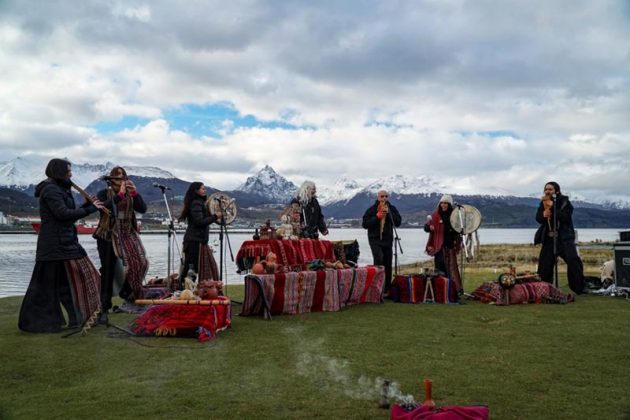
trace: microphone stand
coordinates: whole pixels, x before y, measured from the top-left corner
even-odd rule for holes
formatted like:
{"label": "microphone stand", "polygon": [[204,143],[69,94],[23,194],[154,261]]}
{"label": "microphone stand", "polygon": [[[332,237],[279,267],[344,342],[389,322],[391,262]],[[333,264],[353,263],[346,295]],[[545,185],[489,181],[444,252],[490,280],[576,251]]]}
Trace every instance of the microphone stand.
{"label": "microphone stand", "polygon": [[[172,249],[172,242],[174,242],[177,249],[180,260],[180,265],[182,262],[182,257],[177,240],[176,233],[172,216],[165,192],[167,186],[158,185],[154,185],[155,187],[160,188],[165,204],[168,216],[169,222],[168,228],[167,263],[167,273],[165,281],[170,284],[171,266],[172,259],[174,259],[174,255]],[[181,283],[182,279],[177,279]]]}
{"label": "microphone stand", "polygon": [[557,198],[557,194],[554,193],[552,196],[553,200],[553,223],[554,227],[553,236],[553,244],[554,266],[554,285],[557,289],[558,285],[558,262],[557,243],[558,235],[557,212],[556,202]]}
{"label": "microphone stand", "polygon": [[392,225],[394,236],[394,274],[397,275],[399,274],[398,249],[400,249],[400,253],[402,256],[403,251],[394,221],[391,211],[388,211],[389,217]]}
{"label": "microphone stand", "polygon": [[458,295],[464,295],[464,280],[465,260],[464,256],[468,259],[468,252],[464,238],[466,229],[465,230],[466,218],[462,217],[463,210],[463,206],[459,204],[454,205],[459,208],[458,215],[459,219],[461,228],[461,232],[460,232],[462,243],[464,250],[463,254],[460,250],[460,263],[461,267],[460,272],[460,288],[458,291]]}
{"label": "microphone stand", "polygon": [[[224,260],[228,260],[225,255],[226,251],[224,247],[224,235],[227,243],[227,248],[230,252],[231,261],[234,262],[234,257],[229,237],[225,220],[226,215],[222,200],[217,198],[214,199],[218,202],[222,217],[221,218],[219,235],[220,247],[219,279],[221,281],[223,281],[224,267]],[[227,266],[225,269],[225,294],[228,295],[228,283]],[[230,299],[232,303],[241,304],[243,303]]]}

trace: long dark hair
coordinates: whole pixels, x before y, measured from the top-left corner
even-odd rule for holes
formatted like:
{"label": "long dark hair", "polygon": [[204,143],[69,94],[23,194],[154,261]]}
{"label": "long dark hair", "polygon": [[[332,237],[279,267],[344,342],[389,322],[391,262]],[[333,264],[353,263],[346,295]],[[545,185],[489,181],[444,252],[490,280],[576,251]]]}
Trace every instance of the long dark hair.
{"label": "long dark hair", "polygon": [[68,160],[55,158],[49,161],[45,170],[45,175],[49,178],[53,180],[58,184],[70,189],[71,183],[70,179],[68,175],[71,169],[71,164]]}
{"label": "long dark hair", "polygon": [[115,176],[119,170],[122,172],[123,176],[125,179],[125,181],[128,177],[126,170],[122,167],[120,166],[116,166],[112,168],[109,174],[109,176]]}
{"label": "long dark hair", "polygon": [[545,183],[545,187],[547,185],[552,185],[554,188],[556,194],[562,194],[561,191],[560,187],[558,183],[553,181],[552,181]]}
{"label": "long dark hair", "polygon": [[182,209],[181,213],[178,219],[180,221],[185,221],[190,212],[190,207],[192,202],[194,198],[199,197],[203,198],[196,193],[204,184],[201,182],[192,182],[189,186],[184,198],[184,205]]}

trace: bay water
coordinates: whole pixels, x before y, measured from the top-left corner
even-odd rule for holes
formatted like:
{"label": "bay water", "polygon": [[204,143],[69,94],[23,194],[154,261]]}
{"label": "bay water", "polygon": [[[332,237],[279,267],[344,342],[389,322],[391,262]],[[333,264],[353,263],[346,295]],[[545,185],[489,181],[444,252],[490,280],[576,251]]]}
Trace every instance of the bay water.
{"label": "bay water", "polygon": [[[0,297],[23,295],[27,289],[35,262],[37,235],[30,233],[22,234],[0,234]],[[169,240],[167,234],[146,234],[141,236],[149,261],[147,278],[164,277],[167,272],[167,258],[169,246]],[[402,251],[398,250],[398,260],[401,265],[429,259],[424,250],[428,235],[421,229],[397,229]],[[242,284],[244,276],[237,273],[236,263],[232,262],[231,254],[235,257],[242,243],[251,239],[252,233],[230,233],[228,228],[228,234],[224,236],[224,280],[228,286],[232,284]],[[479,229],[478,233],[480,244],[532,244],[535,229]],[[360,248],[359,266],[373,263],[365,229],[330,229],[329,235],[321,238],[331,240],[358,240]],[[614,241],[618,239],[620,229],[580,229],[578,233],[578,240],[585,242],[598,240],[605,241]],[[79,235],[80,242],[98,269],[100,265],[95,240],[89,235]],[[220,261],[220,248],[219,234],[211,232],[210,241],[215,250],[215,258],[218,265]],[[171,263],[171,272],[178,270],[179,260],[176,242],[172,239],[171,248],[176,260]],[[184,234],[179,234],[175,236],[180,242]]]}

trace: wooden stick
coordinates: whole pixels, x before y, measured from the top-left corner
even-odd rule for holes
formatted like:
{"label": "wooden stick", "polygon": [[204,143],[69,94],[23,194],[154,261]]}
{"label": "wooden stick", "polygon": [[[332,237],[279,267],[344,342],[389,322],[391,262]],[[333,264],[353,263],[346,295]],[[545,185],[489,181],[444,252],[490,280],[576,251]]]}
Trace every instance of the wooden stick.
{"label": "wooden stick", "polygon": [[[90,195],[83,189],[73,182],[71,180],[71,185],[83,196],[85,200],[93,204],[93,200],[91,195]],[[109,215],[111,214],[110,210],[104,207],[102,210],[105,213]]]}
{"label": "wooden stick", "polygon": [[230,300],[221,300],[217,299],[209,300],[181,300],[159,299],[138,299],[133,302],[138,305],[203,305],[207,306],[218,305],[230,305]]}

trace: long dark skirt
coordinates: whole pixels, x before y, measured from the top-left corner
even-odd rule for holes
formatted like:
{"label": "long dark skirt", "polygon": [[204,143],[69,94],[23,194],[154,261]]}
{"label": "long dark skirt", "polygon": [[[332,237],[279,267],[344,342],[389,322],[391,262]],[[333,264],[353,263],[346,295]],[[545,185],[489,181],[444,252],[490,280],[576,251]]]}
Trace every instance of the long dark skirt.
{"label": "long dark skirt", "polygon": [[192,266],[193,270],[197,273],[198,280],[219,280],[218,266],[214,257],[212,248],[207,243],[193,242],[184,242],[184,263],[180,271],[182,278],[186,276],[188,269]]}
{"label": "long dark skirt", "polygon": [[444,273],[455,285],[457,290],[462,289],[461,279],[458,264],[458,254],[456,249],[443,247],[434,257],[435,269]]}
{"label": "long dark skirt", "polygon": [[22,303],[18,322],[18,326],[21,330],[31,332],[59,332],[66,323],[61,307],[62,304],[68,315],[68,325],[78,327],[100,310],[99,295],[100,280],[96,269],[88,258],[85,257],[77,260],[65,260],[41,262],[36,262],[30,283]]}

